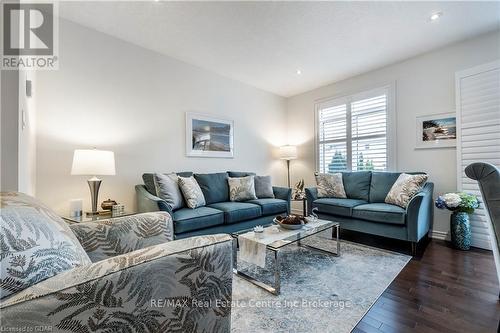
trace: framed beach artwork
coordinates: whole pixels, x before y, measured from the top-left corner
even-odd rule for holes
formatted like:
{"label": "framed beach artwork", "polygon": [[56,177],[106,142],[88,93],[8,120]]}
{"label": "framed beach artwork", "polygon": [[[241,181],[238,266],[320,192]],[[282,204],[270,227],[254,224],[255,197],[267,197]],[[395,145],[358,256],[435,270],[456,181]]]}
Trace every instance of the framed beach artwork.
{"label": "framed beach artwork", "polygon": [[416,126],[416,149],[429,148],[437,148],[456,147],[456,114],[454,113],[448,113],[417,117]]}
{"label": "framed beach artwork", "polygon": [[223,119],[195,113],[187,113],[186,114],[186,155],[190,157],[198,157],[233,158],[233,139],[234,135],[233,130],[234,125],[232,120]]}

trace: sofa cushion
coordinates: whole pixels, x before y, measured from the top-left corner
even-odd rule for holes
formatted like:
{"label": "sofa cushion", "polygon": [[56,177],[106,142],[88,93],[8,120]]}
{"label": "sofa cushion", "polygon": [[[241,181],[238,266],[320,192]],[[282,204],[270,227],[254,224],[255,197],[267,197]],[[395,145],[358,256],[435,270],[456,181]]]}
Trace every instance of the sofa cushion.
{"label": "sofa cushion", "polygon": [[352,217],[355,218],[375,222],[403,225],[405,224],[406,210],[398,206],[384,203],[371,203],[357,206],[353,208]]}
{"label": "sofa cushion", "polygon": [[272,215],[276,215],[287,212],[287,201],[281,199],[267,198],[262,198],[264,199],[259,199],[247,201],[250,203],[256,204],[260,206],[262,211],[262,215],[265,216]]}
{"label": "sofa cushion", "polygon": [[0,198],[0,243],[1,247],[0,264],[0,299],[16,293],[41,281],[78,266],[90,264],[90,259],[67,224],[54,212],[30,196],[21,193],[11,192],[2,192]]}
{"label": "sofa cushion", "polygon": [[[369,196],[370,202],[375,203],[384,203],[388,193],[400,175],[400,172],[372,172],[371,184],[370,189]],[[408,174],[413,175],[426,174],[423,172],[407,172]]]}
{"label": "sofa cushion", "polygon": [[255,191],[255,187],[254,176],[249,176],[245,177],[233,178],[228,178],[229,190],[229,201],[236,201],[240,202],[245,201],[257,199]]}
{"label": "sofa cushion", "polygon": [[320,213],[324,213],[332,215],[336,215],[348,217],[352,217],[352,211],[353,207],[360,205],[366,204],[367,201],[356,199],[327,198],[321,198],[314,201],[312,206],[318,208]]}
{"label": "sofa cushion", "polygon": [[227,172],[222,173],[200,174],[193,174],[204,195],[206,202],[206,204],[210,204],[220,202],[224,202],[229,201],[229,197],[228,176]]}
{"label": "sofa cushion", "polygon": [[255,204],[244,202],[222,202],[220,203],[211,204],[210,207],[217,209],[224,212],[224,220],[226,224],[230,224],[238,222],[256,218],[261,216],[261,210],[260,206]]}
{"label": "sofa cushion", "polygon": [[264,198],[274,198],[274,195],[272,183],[271,176],[254,176],[255,190],[257,198],[261,199]]}
{"label": "sofa cushion", "polygon": [[177,174],[173,173],[169,174],[157,174],[155,173],[153,177],[155,187],[156,191],[156,196],[162,199],[169,205],[171,209],[175,210],[184,207],[184,201],[183,196],[178,184],[178,178]]}
{"label": "sofa cushion", "polygon": [[343,181],[344,189],[348,199],[358,199],[368,201],[369,199],[369,195],[371,179],[371,171],[359,171],[357,172],[343,172]]}
{"label": "sofa cushion", "polygon": [[344,188],[342,177],[343,179],[342,173],[332,173],[334,174],[326,173],[317,173],[315,176],[317,185],[318,193],[318,198],[347,198]]}
{"label": "sofa cushion", "polygon": [[254,176],[257,174],[253,172],[246,172],[232,171],[228,171],[228,176],[232,178],[237,178],[250,176]]}
{"label": "sofa cushion", "polygon": [[213,226],[220,225],[224,223],[224,213],[221,211],[213,208],[207,207],[200,207],[195,209],[184,208],[178,210],[173,213],[174,227],[174,233],[176,234],[185,232],[195,230],[201,229]]}
{"label": "sofa cushion", "polygon": [[401,173],[397,172],[372,172],[371,182],[369,196],[369,201],[373,203],[384,203],[385,199],[391,188]]}
{"label": "sofa cushion", "polygon": [[[142,176],[143,181],[146,188],[148,192],[156,196],[157,196],[157,194],[154,182],[154,173],[144,173]],[[177,175],[183,177],[189,177],[193,175],[193,173],[191,172],[178,172]]]}
{"label": "sofa cushion", "polygon": [[193,209],[198,207],[205,206],[206,202],[202,191],[195,178],[193,176],[189,177],[178,177],[178,183],[184,197],[186,203],[188,207]]}
{"label": "sofa cushion", "polygon": [[421,190],[424,184],[428,180],[428,175],[424,174],[418,175],[413,175],[402,173],[391,188],[385,200],[386,203],[391,204],[397,205],[403,208],[406,208],[411,199]]}

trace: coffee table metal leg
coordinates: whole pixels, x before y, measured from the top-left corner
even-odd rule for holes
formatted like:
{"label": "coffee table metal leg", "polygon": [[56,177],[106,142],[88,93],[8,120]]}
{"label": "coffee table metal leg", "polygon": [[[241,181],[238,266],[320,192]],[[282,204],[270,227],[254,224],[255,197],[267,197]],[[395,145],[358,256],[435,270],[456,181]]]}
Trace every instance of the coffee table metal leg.
{"label": "coffee table metal leg", "polygon": [[271,286],[260,281],[245,273],[238,270],[237,267],[237,251],[238,249],[236,241],[233,247],[233,273],[247,281],[269,292],[274,295],[280,295],[280,258],[278,250],[273,250],[274,254],[275,261],[274,270],[274,286]]}
{"label": "coffee table metal leg", "polygon": [[340,225],[337,225],[335,229],[336,229],[336,236],[337,250],[337,254],[340,255],[340,240],[339,236],[340,230]]}
{"label": "coffee table metal leg", "polygon": [[274,274],[275,284],[275,295],[279,295],[280,293],[281,280],[280,277],[280,258],[279,251],[277,250],[273,250],[275,259],[275,270]]}
{"label": "coffee table metal leg", "polygon": [[239,239],[235,238],[233,240],[233,270],[236,270],[237,272],[237,260],[238,244],[238,240]]}
{"label": "coffee table metal leg", "polygon": [[333,225],[331,229],[332,229],[332,241],[334,238],[334,233],[336,233],[336,235],[335,239],[337,243],[336,246],[336,252],[331,251],[320,248],[310,245],[300,243],[299,246],[306,248],[324,253],[335,256],[340,256],[340,246],[339,231],[340,227],[338,225],[334,226]]}

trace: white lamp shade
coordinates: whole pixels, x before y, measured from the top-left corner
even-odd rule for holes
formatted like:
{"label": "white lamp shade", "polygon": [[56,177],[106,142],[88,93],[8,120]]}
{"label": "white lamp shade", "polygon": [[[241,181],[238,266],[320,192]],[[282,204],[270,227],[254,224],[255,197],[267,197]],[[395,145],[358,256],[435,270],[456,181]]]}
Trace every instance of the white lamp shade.
{"label": "white lamp shade", "polygon": [[115,164],[114,153],[111,151],[106,151],[94,149],[90,149],[86,150],[82,149],[78,149],[74,151],[72,167],[71,171],[71,175],[88,175],[92,176],[103,175],[115,175]]}
{"label": "white lamp shade", "polygon": [[289,160],[296,159],[297,157],[297,146],[287,145],[285,146],[281,146],[280,149],[280,159]]}

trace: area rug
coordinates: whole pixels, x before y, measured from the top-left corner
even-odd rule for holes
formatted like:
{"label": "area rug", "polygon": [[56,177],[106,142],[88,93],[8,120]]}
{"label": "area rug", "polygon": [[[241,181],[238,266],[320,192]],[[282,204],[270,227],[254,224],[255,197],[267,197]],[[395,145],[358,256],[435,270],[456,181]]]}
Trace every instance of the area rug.
{"label": "area rug", "polygon": [[[232,332],[244,333],[257,332],[350,332],[409,261],[411,257],[406,255],[374,248],[341,240],[341,256],[337,257],[326,255],[320,252],[292,245],[283,250],[281,257],[281,295],[275,296],[239,277],[234,275],[233,287]],[[321,235],[308,238],[302,242],[334,251],[336,245],[336,241],[323,239],[327,235]],[[273,275],[264,269],[239,263],[239,269],[270,282]],[[269,253],[265,267],[273,267],[273,256]]]}

